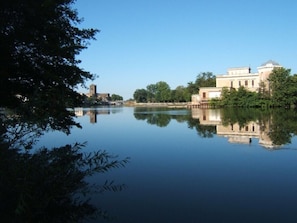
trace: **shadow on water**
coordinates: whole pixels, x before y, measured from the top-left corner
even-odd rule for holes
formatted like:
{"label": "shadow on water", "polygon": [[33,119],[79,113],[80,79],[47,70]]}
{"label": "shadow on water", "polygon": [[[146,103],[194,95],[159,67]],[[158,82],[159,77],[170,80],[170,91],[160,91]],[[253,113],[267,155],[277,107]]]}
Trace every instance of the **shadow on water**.
{"label": "shadow on water", "polygon": [[81,222],[89,220],[87,219],[109,218],[109,216],[102,207],[96,207],[90,203],[90,196],[94,193],[103,193],[107,191],[120,191],[126,187],[122,184],[116,184],[111,181],[106,181],[102,185],[94,184],[90,185],[86,179],[87,177],[104,173],[114,168],[124,167],[130,159],[128,158],[119,160],[117,156],[113,156],[104,151],[99,150],[92,153],[85,153],[83,150],[85,143],[76,143],[55,148],[46,148],[46,144],[43,148],[35,149],[34,146],[40,136],[49,131],[58,130],[70,135],[70,129],[75,126],[79,127],[81,126],[73,121],[73,114],[68,112],[64,113],[57,112],[56,114],[34,113],[28,113],[24,112],[20,113],[10,112],[6,110],[1,112],[0,139],[1,150],[0,151],[0,198],[1,202],[0,207],[0,215],[1,222]]}
{"label": "shadow on water", "polygon": [[263,147],[276,149],[283,145],[290,144],[292,137],[297,134],[297,110],[273,109],[269,110],[249,109],[228,108],[226,109],[193,109],[189,112],[184,109],[152,108],[135,108],[134,113],[135,119],[145,121],[149,124],[158,126],[159,127],[165,127],[169,124],[171,120],[175,120],[179,122],[186,122],[190,129],[195,129],[200,137],[207,138],[211,138],[215,135],[229,137],[229,142],[240,143],[250,143],[253,138],[258,138]]}

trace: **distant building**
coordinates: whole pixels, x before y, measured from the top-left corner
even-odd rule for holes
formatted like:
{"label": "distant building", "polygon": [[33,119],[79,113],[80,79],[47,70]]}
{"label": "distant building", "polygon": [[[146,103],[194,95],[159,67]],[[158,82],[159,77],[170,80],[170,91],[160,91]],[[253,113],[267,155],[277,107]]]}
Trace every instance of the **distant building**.
{"label": "distant building", "polygon": [[97,89],[96,85],[92,84],[91,86],[90,84],[90,91],[89,92],[90,96],[94,96],[97,95]]}
{"label": "distant building", "polygon": [[108,102],[112,99],[111,98],[109,93],[97,93],[97,86],[93,84],[91,84],[89,89],[89,93],[86,94],[87,97],[95,97],[95,98],[100,100],[104,102]]}
{"label": "distant building", "polygon": [[267,89],[269,89],[269,83],[268,78],[274,68],[279,68],[283,67],[274,61],[270,60],[257,67],[258,71],[257,73],[251,73],[250,67],[244,67],[230,68],[227,70],[227,74],[217,75],[216,78],[216,87],[203,87],[199,89],[199,94],[192,95],[192,105],[196,105],[200,106],[207,105],[209,100],[216,98],[220,98],[223,87],[234,88],[232,89],[237,89],[242,86],[248,90],[254,92],[258,90],[260,83],[264,83]]}

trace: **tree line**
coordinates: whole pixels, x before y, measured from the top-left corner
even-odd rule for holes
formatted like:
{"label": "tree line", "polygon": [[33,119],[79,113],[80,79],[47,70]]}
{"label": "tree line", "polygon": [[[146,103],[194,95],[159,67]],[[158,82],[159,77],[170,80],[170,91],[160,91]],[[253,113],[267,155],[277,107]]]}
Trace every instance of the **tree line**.
{"label": "tree line", "polygon": [[216,83],[216,79],[215,75],[211,72],[203,72],[198,74],[194,82],[189,82],[186,87],[181,85],[172,90],[168,84],[164,81],[160,81],[154,84],[150,84],[145,88],[135,90],[133,96],[137,103],[145,103],[149,102],[153,103],[158,102],[187,102],[191,101],[191,95],[199,92],[200,87],[213,87]]}
{"label": "tree line", "polygon": [[[250,91],[243,86],[242,86],[237,89],[228,87],[224,87],[222,90],[221,97],[209,100],[212,107],[286,107],[284,108],[293,107],[297,107],[297,74],[291,75],[291,69],[281,68],[275,68],[270,75],[267,83],[261,81],[258,88],[255,92]],[[201,87],[216,87],[216,76],[211,72],[203,72],[198,74],[194,82],[189,82],[186,87],[180,85],[173,90],[171,90],[169,85],[163,81],[148,85],[145,89],[137,89],[134,93],[134,99],[138,102],[144,103],[149,102],[187,102],[191,101],[191,94],[198,94]]]}

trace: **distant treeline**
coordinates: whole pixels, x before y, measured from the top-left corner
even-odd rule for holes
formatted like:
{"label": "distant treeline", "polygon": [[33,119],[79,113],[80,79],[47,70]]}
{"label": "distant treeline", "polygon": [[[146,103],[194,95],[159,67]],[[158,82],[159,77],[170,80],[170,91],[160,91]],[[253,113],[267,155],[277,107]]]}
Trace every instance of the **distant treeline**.
{"label": "distant treeline", "polygon": [[138,89],[134,92],[133,96],[137,103],[156,102],[191,102],[191,94],[198,94],[200,87],[215,87],[216,83],[216,78],[212,72],[204,72],[199,74],[196,78],[195,82],[189,82],[186,87],[181,85],[176,87],[173,91],[170,87],[166,82],[162,81],[158,82],[155,84],[151,84],[146,87],[146,89]]}
{"label": "distant treeline", "polygon": [[[238,89],[230,88],[226,87],[222,89],[222,93],[220,98],[212,99],[210,103],[212,107],[287,107],[297,107],[297,74],[291,75],[291,70],[284,68],[275,68],[270,75],[269,80],[269,86],[266,86],[264,82],[261,82],[257,91],[252,93],[242,86]],[[138,102],[146,103],[147,102],[191,102],[191,94],[198,94],[201,87],[216,87],[216,78],[212,72],[204,72],[199,74],[194,82],[189,82],[187,86],[179,86],[172,91],[166,82],[162,81],[155,84],[151,84],[146,87],[146,89],[137,89],[134,93],[134,99]]]}

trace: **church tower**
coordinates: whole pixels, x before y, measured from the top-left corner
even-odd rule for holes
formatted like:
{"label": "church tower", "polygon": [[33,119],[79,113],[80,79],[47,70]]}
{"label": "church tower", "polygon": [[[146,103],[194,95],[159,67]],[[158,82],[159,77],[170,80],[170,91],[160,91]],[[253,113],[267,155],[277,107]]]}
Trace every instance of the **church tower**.
{"label": "church tower", "polygon": [[93,97],[91,96],[96,96],[97,95],[96,86],[97,85],[91,84],[90,87],[90,96]]}

